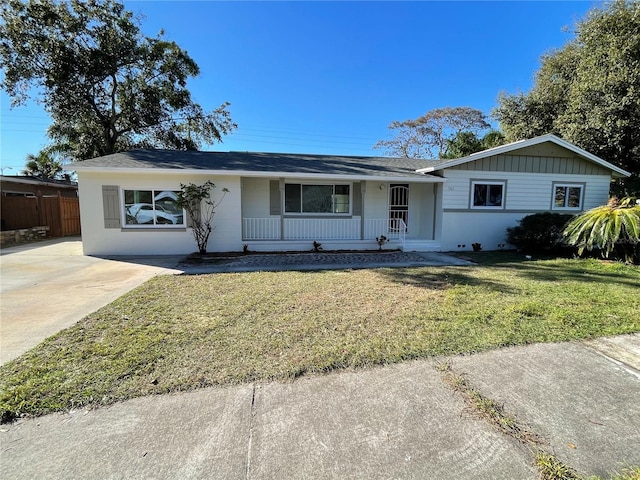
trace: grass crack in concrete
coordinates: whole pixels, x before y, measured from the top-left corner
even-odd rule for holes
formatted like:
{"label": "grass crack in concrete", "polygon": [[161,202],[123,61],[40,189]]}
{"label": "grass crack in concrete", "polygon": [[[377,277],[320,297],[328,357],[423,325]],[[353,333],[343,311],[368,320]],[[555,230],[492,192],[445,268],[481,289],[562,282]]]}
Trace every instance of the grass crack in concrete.
{"label": "grass crack in concrete", "polygon": [[487,397],[471,386],[463,374],[456,373],[449,362],[442,362],[435,365],[437,369],[441,374],[443,381],[455,392],[459,393],[462,397],[469,410],[485,419],[494,427],[502,433],[516,440],[527,447],[533,457],[535,465],[542,480],[582,480],[582,477],[574,469],[558,460],[555,456],[547,451],[548,443],[538,434],[529,427],[517,420],[515,416],[506,412],[503,405]]}
{"label": "grass crack in concrete", "polygon": [[249,430],[247,451],[247,455],[245,475],[246,480],[248,480],[250,476],[251,459],[252,449],[252,444],[254,425],[255,408],[256,390],[256,383],[254,382],[252,386],[252,395],[250,408],[249,423]]}
{"label": "grass crack in concrete", "polygon": [[[538,471],[541,480],[604,480],[600,477],[596,476],[585,477],[570,466],[562,462],[553,454],[548,451],[549,446],[547,441],[529,427],[517,420],[515,416],[506,412],[503,405],[485,396],[476,389],[472,387],[463,374],[456,373],[452,368],[449,361],[436,363],[436,368],[441,374],[443,381],[454,391],[460,394],[469,410],[482,417],[501,432],[525,445],[533,458],[533,462]],[[622,472],[610,476],[610,480],[640,480],[640,466],[625,468]]]}

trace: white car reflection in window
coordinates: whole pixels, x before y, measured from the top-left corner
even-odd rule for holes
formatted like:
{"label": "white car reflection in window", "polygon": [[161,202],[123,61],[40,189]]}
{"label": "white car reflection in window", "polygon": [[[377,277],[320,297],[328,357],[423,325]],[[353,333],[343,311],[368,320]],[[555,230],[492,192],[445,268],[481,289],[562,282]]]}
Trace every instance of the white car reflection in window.
{"label": "white car reflection in window", "polygon": [[145,203],[138,203],[126,206],[127,224],[154,224],[154,213],[155,215],[155,224],[183,224],[183,214],[173,214],[160,205],[156,203],[155,210],[153,205]]}

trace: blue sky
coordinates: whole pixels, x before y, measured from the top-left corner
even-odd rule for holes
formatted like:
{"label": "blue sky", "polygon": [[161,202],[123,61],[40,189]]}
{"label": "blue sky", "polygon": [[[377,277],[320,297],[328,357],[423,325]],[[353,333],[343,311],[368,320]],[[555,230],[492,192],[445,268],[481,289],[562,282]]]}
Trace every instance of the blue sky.
{"label": "blue sky", "polygon": [[[449,106],[470,106],[490,114],[499,92],[528,91],[542,54],[565,44],[572,36],[570,28],[592,8],[603,4],[595,1],[527,1],[289,2],[136,1],[125,1],[126,8],[144,16],[142,29],[150,37],[163,28],[168,39],[176,41],[200,65],[201,75],[188,83],[193,97],[208,111],[229,100],[230,111],[239,128],[220,143],[204,147],[208,150],[236,150],[357,155],[379,155],[383,152],[371,149],[377,140],[389,138],[389,122],[417,118],[432,109]],[[47,144],[46,129],[50,121],[42,108],[34,103],[12,109],[4,91],[0,97],[0,160],[5,174],[18,174],[28,153],[36,153]]]}

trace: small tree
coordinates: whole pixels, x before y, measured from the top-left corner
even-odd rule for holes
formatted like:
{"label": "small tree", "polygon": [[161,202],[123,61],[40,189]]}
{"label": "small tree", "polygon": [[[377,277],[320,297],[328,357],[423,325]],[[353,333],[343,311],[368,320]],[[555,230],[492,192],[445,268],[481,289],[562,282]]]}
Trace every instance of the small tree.
{"label": "small tree", "polygon": [[181,189],[178,193],[178,205],[186,211],[192,222],[192,231],[200,253],[202,254],[206,253],[208,240],[213,229],[212,222],[215,210],[229,191],[226,187],[222,189],[223,194],[219,201],[215,202],[211,197],[212,192],[215,187],[214,182],[208,181],[201,185],[192,184],[180,184]]}
{"label": "small tree", "polygon": [[640,263],[640,205],[636,204],[635,199],[630,197],[619,200],[615,197],[610,199],[607,205],[595,208],[580,215],[569,223],[564,232],[569,244],[577,246],[580,255],[585,250],[599,250],[605,258],[609,257],[612,253],[628,262]]}

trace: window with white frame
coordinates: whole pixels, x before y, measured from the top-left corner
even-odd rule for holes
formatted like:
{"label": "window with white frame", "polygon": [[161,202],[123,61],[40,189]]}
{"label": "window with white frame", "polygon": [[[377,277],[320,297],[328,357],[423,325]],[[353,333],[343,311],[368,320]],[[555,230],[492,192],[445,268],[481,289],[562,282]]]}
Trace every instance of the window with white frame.
{"label": "window with white frame", "polygon": [[131,227],[142,226],[147,227],[151,226],[164,227],[185,227],[185,215],[184,211],[178,204],[178,191],[174,190],[134,190],[124,189],[122,197],[123,199],[123,211],[124,227]]}
{"label": "window with white frame", "polygon": [[311,184],[287,183],[285,186],[285,213],[312,214],[350,214],[350,185],[346,184]]}
{"label": "window with white frame", "polygon": [[490,208],[491,209],[499,209],[504,208],[504,198],[506,181],[472,181],[471,188],[471,208],[482,209]]}
{"label": "window with white frame", "polygon": [[582,209],[584,185],[583,184],[553,183],[553,202],[552,209],[557,209],[580,210]]}

